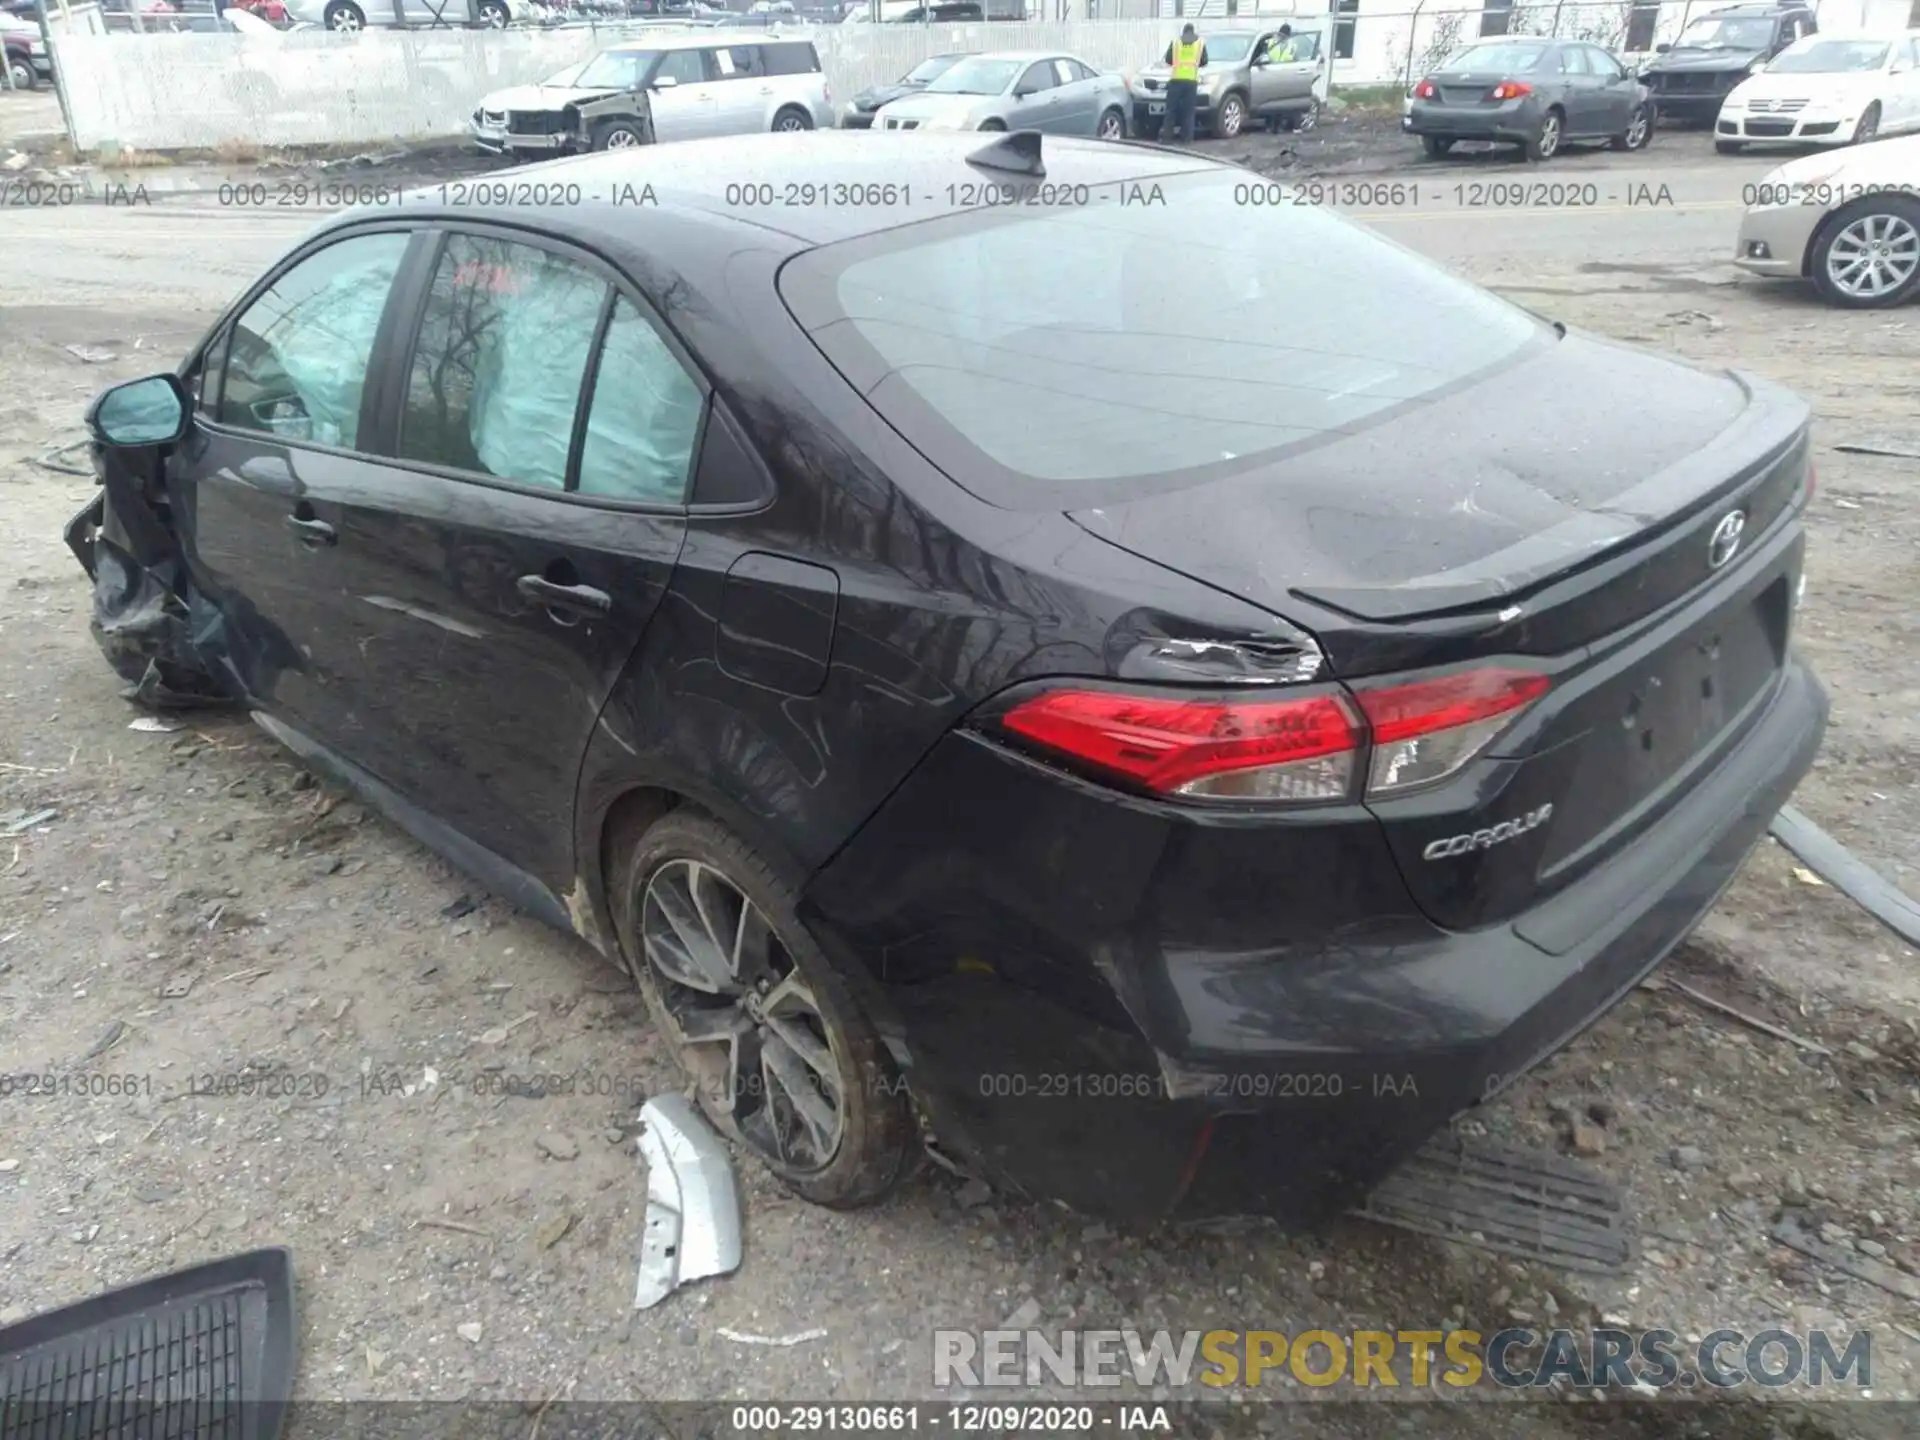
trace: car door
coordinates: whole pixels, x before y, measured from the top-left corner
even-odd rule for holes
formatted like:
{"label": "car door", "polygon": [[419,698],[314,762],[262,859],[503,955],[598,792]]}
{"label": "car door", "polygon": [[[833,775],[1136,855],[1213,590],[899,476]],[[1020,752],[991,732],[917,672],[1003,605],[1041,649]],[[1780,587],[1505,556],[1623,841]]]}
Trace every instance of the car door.
{"label": "car door", "polygon": [[713,133],[725,135],[752,134],[768,128],[767,106],[773,95],[773,88],[766,72],[759,44],[735,44],[704,50],[706,83],[712,88],[716,101],[713,112],[715,121]]}
{"label": "car door", "polygon": [[426,241],[416,228],[389,226],[333,237],[297,253],[246,300],[208,348],[193,431],[176,453],[169,479],[187,568],[221,617],[219,626],[196,635],[208,668],[233,677],[256,706],[340,753],[361,750],[357,657],[344,639],[345,597],[338,545],[346,497],[379,487],[381,477],[371,400],[375,356],[389,343],[393,321],[389,301],[410,252]]}
{"label": "car door", "polygon": [[395,365],[386,388],[381,447],[394,458],[344,501],[338,519],[339,646],[356,660],[363,763],[374,775],[484,849],[563,894],[573,877],[572,816],[577,770],[602,706],[671,578],[685,534],[685,493],[707,395],[696,371],[658,324],[648,303],[601,261],[546,238],[463,224],[446,226],[408,269]]}
{"label": "car door", "polygon": [[656,139],[662,141],[698,138],[717,133],[719,100],[716,86],[709,82],[706,62],[700,48],[671,49],[662,55],[650,81],[649,100]]}
{"label": "car door", "polygon": [[1895,57],[1891,62],[1887,85],[1891,95],[1890,103],[1899,106],[1898,127],[1905,132],[1920,129],[1920,37],[1913,37],[1895,44]]}
{"label": "car door", "polygon": [[1276,32],[1267,32],[1256,37],[1250,54],[1249,77],[1249,108],[1255,116],[1266,116],[1285,98],[1288,77],[1285,66],[1271,57],[1278,41]]}
{"label": "car door", "polygon": [[1051,132],[1059,128],[1058,118],[1060,106],[1058,79],[1051,60],[1036,61],[1016,80],[1008,121],[1010,130],[1035,130]]}
{"label": "car door", "polygon": [[1595,77],[1591,75],[1582,46],[1562,43],[1545,59],[1545,69],[1556,83],[1556,98],[1565,115],[1565,131],[1569,136],[1593,134],[1599,126],[1599,106],[1594,90]]}
{"label": "car door", "polygon": [[1596,46],[1582,46],[1593,81],[1600,131],[1610,136],[1623,135],[1629,127],[1638,104],[1638,81],[1612,54]]}
{"label": "car door", "polygon": [[1317,56],[1318,35],[1295,35],[1291,37],[1295,59],[1289,61],[1280,61],[1272,66],[1277,82],[1278,99],[1288,103],[1289,108],[1298,109],[1299,103],[1311,97],[1319,71]]}
{"label": "car door", "polygon": [[1091,71],[1071,58],[1059,57],[1052,62],[1057,83],[1058,97],[1057,128],[1065,133],[1094,133],[1096,119],[1095,106],[1097,88]]}

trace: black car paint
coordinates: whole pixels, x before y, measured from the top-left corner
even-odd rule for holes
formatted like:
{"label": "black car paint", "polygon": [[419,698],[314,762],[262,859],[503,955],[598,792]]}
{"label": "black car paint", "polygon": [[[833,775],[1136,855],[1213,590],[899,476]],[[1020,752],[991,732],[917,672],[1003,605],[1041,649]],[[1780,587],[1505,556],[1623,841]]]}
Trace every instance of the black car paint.
{"label": "black car paint", "polygon": [[[690,503],[656,510],[514,491],[410,464],[247,440],[198,420],[167,482],[196,590],[220,609],[199,637],[273,734],[529,911],[577,931],[618,964],[603,874],[610,847],[674,803],[704,807],[800,883],[808,923],[858,992],[945,1143],[1015,1187],[1117,1215],[1260,1209],[1306,1225],[1347,1205],[1437,1127],[1588,1025],[1662,957],[1712,903],[1809,763],[1824,725],[1825,696],[1784,650],[1801,550],[1804,407],[1789,397],[1576,338],[1546,340],[1519,366],[1289,464],[1312,504],[1272,475],[1115,507],[1109,518],[995,507],[955,484],[867,406],[780,307],[776,274],[792,255],[890,222],[846,207],[738,216],[720,206],[715,177],[751,168],[747,145],[720,140],[647,156],[658,205],[527,211],[408,207],[405,221],[345,216],[294,255],[356,229],[492,228],[587,255],[660,315],[712,389]],[[1597,686],[1638,683],[1675,662],[1677,637],[1776,589],[1783,597],[1776,669],[1689,770],[1660,777],[1631,818],[1543,901],[1512,877],[1540,862],[1550,831],[1422,878],[1419,837],[1461,827],[1582,739],[1572,694],[1440,790],[1394,802],[1263,813],[1178,805],[1097,784],[994,737],[990,716],[1016,686],[1067,675],[1107,682],[1153,636],[1261,642],[1339,677],[1518,653]],[[1357,488],[1332,482],[1381,448],[1440,456],[1442,483],[1467,486],[1473,449],[1556,495],[1559,518],[1595,517],[1587,549],[1550,537],[1556,562],[1449,596],[1441,612],[1398,602],[1394,552],[1318,555],[1300,539],[1325,522],[1376,525],[1393,494],[1415,503],[1436,470],[1404,464]],[[904,162],[891,147],[819,149],[808,171],[909,183],[932,198],[965,174],[966,137],[932,137]],[[1208,164],[1149,147],[1051,141],[1048,177],[1063,183],[1146,182]],[[1761,518],[1742,562],[1709,582],[1687,544],[1737,491]],[[516,587],[562,563],[617,598],[613,617],[560,623]],[[1603,418],[1668,392],[1722,411],[1684,431],[1681,410],[1610,435],[1641,448],[1614,465],[1599,446]],[[1513,383],[1553,394],[1588,447],[1544,448],[1535,410],[1496,398]],[[1299,576],[1286,590],[1234,578],[1234,556],[1271,542]],[[379,447],[394,421],[395,368],[377,366],[359,444]],[[618,155],[555,162],[548,173],[594,190],[639,167]],[[399,326],[426,280],[423,237],[396,287],[388,323]],[[1521,510],[1455,542],[1482,558],[1521,529]],[[1725,483],[1675,485],[1692,444]],[[1230,502],[1249,533],[1236,547],[1211,517]],[[1530,757],[1522,749],[1555,722],[1575,728]],[[1582,631],[1582,614],[1621,622],[1605,637]],[[1636,466],[1670,488],[1662,495],[1629,484]],[[332,545],[288,520],[332,525]]]}
{"label": "black car paint", "polygon": [[[1694,121],[1713,121],[1728,94],[1750,75],[1753,65],[1777,55],[1797,38],[1817,32],[1817,21],[1813,11],[1803,7],[1735,6],[1711,12],[1702,18],[1752,18],[1772,21],[1771,39],[1762,46],[1734,50],[1676,45],[1659,52],[1655,59],[1642,68],[1641,75],[1663,117]],[[1789,34],[1789,21],[1798,22],[1798,35]]]}

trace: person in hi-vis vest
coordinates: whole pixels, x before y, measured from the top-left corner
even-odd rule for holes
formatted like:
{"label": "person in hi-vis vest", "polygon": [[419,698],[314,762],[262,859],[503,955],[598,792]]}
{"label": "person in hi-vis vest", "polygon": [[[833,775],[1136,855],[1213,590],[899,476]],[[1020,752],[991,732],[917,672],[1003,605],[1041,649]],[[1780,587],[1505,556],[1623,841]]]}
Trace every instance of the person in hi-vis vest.
{"label": "person in hi-vis vest", "polygon": [[1179,38],[1167,48],[1165,60],[1171,71],[1167,87],[1167,111],[1163,125],[1163,137],[1169,133],[1183,143],[1191,143],[1194,139],[1199,70],[1207,64],[1206,49],[1193,24],[1187,23],[1182,29]]}

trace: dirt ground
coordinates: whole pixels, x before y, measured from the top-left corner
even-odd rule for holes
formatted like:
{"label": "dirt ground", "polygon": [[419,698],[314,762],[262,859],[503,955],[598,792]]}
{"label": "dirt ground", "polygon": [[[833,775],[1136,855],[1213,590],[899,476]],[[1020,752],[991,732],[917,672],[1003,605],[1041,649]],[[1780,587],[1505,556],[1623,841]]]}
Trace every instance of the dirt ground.
{"label": "dirt ground", "polygon": [[[1041,1326],[1340,1329],[1624,1321],[1696,1336],[1717,1328],[1872,1329],[1875,1398],[1920,1398],[1920,1304],[1771,1244],[1764,1231],[1784,1205],[1805,1208],[1842,1243],[1920,1277],[1920,976],[1911,950],[1769,843],[1664,975],[1799,1038],[1763,1033],[1671,987],[1642,989],[1563,1055],[1465,1124],[1515,1141],[1552,1147],[1566,1109],[1590,1114],[1596,1164],[1630,1187],[1642,1253],[1622,1281],[1570,1277],[1354,1222],[1317,1237],[1285,1237],[1257,1224],[1126,1233],[1005,1197],[978,1200],[932,1169],[877,1211],[839,1216],[790,1199],[750,1163],[741,1168],[749,1240],[743,1268],[636,1315],[631,1307],[645,1190],[632,1138],[638,1103],[676,1083],[635,996],[586,948],[513,913],[354,803],[327,792],[240,718],[208,714],[144,732],[88,636],[89,592],[58,531],[95,487],[33,461],[77,436],[80,407],[101,384],[173,363],[218,305],[103,267],[92,287],[46,292],[20,263],[0,273],[0,1030],[0,1073],[53,1077],[53,1091],[0,1097],[0,1321],[260,1243],[292,1246],[302,1289],[300,1394],[308,1399],[930,1397],[929,1331],[988,1328],[1021,1311]],[[1819,473],[1800,643],[1834,695],[1831,734],[1795,803],[1886,875],[1920,896],[1920,790],[1912,779],[1920,704],[1920,466],[1835,451],[1845,440],[1915,431],[1920,352],[1917,313],[1843,315],[1702,256],[1687,266],[1624,266],[1566,257],[1464,267],[1572,325],[1772,376],[1813,400]],[[1573,1435],[1571,1411],[1538,1405],[1311,1408],[1317,1433]],[[1911,1431],[1911,1410],[1852,1404],[1790,1430],[1770,1406],[1716,1414],[1697,1433],[1744,1437]],[[1609,1434],[1679,1433],[1662,1414],[1615,1414]],[[1305,1406],[1249,1411],[1263,1428],[1304,1434]],[[730,1340],[722,1329],[764,1337],[826,1331],[791,1347]],[[250,1075],[285,1093],[204,1095]],[[117,358],[88,364],[66,346],[99,346]],[[560,1075],[564,1088],[502,1080]]]}

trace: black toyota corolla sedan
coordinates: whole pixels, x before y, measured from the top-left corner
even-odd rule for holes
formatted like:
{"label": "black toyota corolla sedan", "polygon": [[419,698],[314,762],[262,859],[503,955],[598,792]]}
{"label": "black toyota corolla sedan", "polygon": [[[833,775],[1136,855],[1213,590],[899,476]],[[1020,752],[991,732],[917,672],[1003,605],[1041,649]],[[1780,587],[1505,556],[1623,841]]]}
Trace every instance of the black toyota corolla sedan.
{"label": "black toyota corolla sedan", "polygon": [[1602,1016],[1701,919],[1812,760],[1826,697],[1790,649],[1811,473],[1805,404],[1759,378],[1686,366],[1538,319],[1319,207],[1243,205],[1247,171],[1167,149],[1029,136],[927,135],[909,151],[860,134],[823,133],[581,157],[515,173],[523,206],[441,206],[438,193],[329,221],[243,294],[178,372],[108,390],[89,411],[105,487],[67,536],[96,579],[96,629],[133,693],[157,702],[228,698],[299,755],[508,897],[630,969],[718,1122],[809,1199],[848,1206],[879,1197],[920,1154],[925,1137],[1007,1186],[1120,1217],[1258,1211],[1306,1226],[1351,1204],[1432,1134]]}

